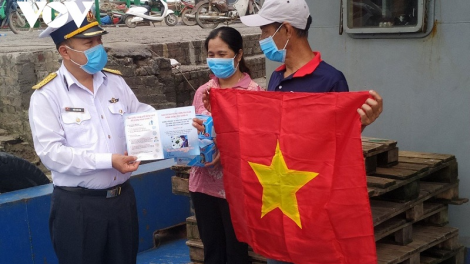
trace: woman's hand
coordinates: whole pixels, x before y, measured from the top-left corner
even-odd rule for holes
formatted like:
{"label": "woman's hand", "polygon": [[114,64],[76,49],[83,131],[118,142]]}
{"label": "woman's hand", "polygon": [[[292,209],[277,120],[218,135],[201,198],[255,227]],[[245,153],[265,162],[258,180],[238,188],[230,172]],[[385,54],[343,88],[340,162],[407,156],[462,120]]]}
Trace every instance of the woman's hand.
{"label": "woman's hand", "polygon": [[192,122],[193,127],[195,127],[198,131],[198,133],[204,133],[205,131],[205,126],[203,125],[204,121],[204,120],[196,118],[193,118],[193,124]]}
{"label": "woman's hand", "polygon": [[210,112],[211,112],[210,97],[210,89],[211,89],[209,86],[203,94],[202,97],[203,104],[207,111]]}
{"label": "woman's hand", "polygon": [[[212,162],[205,163],[205,167],[215,166],[219,164],[220,162],[220,151],[217,150],[217,152]],[[216,138],[213,138],[213,141],[216,147],[217,147],[217,145]]]}

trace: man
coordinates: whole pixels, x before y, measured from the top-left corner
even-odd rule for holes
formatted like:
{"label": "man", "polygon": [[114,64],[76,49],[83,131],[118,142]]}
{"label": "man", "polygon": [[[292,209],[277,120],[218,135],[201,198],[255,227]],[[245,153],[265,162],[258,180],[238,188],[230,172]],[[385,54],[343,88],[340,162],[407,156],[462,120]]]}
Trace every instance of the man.
{"label": "man", "polygon": [[[258,14],[241,17],[241,22],[248,26],[256,26],[261,28],[260,45],[266,57],[273,61],[285,63],[274,71],[270,78],[267,90],[281,92],[345,92],[349,91],[346,79],[342,73],[322,60],[320,52],[313,52],[308,41],[308,32],[312,20],[307,3],[303,0],[266,0]],[[357,111],[361,119],[362,129],[376,120],[382,111],[383,107],[383,100],[377,92],[369,91],[373,98],[369,98]],[[209,91],[203,97],[204,104],[210,112]],[[194,119],[194,126],[200,130],[201,120]],[[287,263],[280,261],[268,259],[268,264]]]}
{"label": "man", "polygon": [[[308,41],[308,33],[312,20],[307,3],[303,0],[266,0],[258,14],[241,17],[241,22],[248,26],[259,26],[261,30],[260,45],[267,58],[284,64],[272,73],[267,90],[271,91],[292,92],[342,92],[349,91],[347,81],[342,73],[322,60],[320,52],[313,52]],[[375,121],[383,111],[383,100],[377,92],[371,90],[370,93],[374,99],[370,98],[357,110],[360,116],[363,129]],[[203,97],[204,106],[210,111],[209,90]],[[202,121],[195,119],[193,125],[201,131]]]}
{"label": "man", "polygon": [[[285,64],[274,71],[268,85],[268,91],[295,92],[345,92],[349,91],[346,79],[342,73],[323,61],[319,52],[313,52],[308,41],[308,32],[312,20],[307,3],[303,0],[266,0],[262,8],[258,14],[241,17],[241,22],[248,26],[259,26],[262,32],[260,39],[261,48],[268,59]],[[374,91],[369,91],[374,99],[369,99],[357,110],[360,116],[363,130],[368,125],[375,121],[382,111],[383,102],[379,94]],[[267,264],[280,264],[285,262],[269,259]]]}
{"label": "man", "polygon": [[37,89],[31,97],[29,117],[35,149],[45,166],[51,170],[54,187],[52,198],[49,224],[51,239],[60,264],[100,264],[104,263],[121,264],[135,263],[138,247],[138,227],[136,205],[134,190],[129,183],[130,174],[140,166],[135,157],[127,156],[123,120],[123,114],[136,112],[153,111],[153,107],[139,102],[118,71],[103,69],[108,59],[102,44],[102,35],[106,33],[89,14],[79,28],[71,18],[66,24],[59,28],[47,28],[39,37],[51,36],[62,59],[62,66],[32,89]]}
{"label": "man", "polygon": [[[309,8],[305,0],[266,0],[263,6],[258,14],[241,17],[241,22],[248,26],[259,26],[261,30],[260,42],[261,48],[268,59],[285,64],[274,71],[268,85],[268,91],[319,92],[341,92],[349,90],[346,79],[342,73],[323,61],[319,52],[313,52],[308,41],[308,32],[312,19],[309,12]],[[374,122],[382,111],[383,103],[379,94],[374,91],[369,91],[374,99],[368,99],[358,111],[361,118],[362,128]]]}

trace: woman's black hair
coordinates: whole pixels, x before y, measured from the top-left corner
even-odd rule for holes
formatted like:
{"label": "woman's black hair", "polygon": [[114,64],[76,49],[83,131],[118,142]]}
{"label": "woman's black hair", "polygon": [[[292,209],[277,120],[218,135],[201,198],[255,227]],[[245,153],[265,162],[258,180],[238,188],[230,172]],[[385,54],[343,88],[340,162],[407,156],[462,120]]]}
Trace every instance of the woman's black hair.
{"label": "woman's black hair", "polygon": [[[229,46],[229,47],[235,54],[239,55],[239,50],[243,50],[243,39],[240,33],[236,29],[229,27],[220,27],[211,31],[209,35],[205,41],[205,45],[206,53],[208,50],[208,45],[209,41],[218,37]],[[243,55],[239,63],[239,68],[241,72],[251,75],[251,71],[246,65]]]}

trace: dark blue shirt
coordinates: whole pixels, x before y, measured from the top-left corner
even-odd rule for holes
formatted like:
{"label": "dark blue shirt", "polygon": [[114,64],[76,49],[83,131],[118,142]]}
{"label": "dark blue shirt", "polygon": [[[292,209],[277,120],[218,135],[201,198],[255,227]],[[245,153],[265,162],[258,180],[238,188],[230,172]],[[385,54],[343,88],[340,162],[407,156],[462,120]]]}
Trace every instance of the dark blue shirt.
{"label": "dark blue shirt", "polygon": [[311,61],[298,70],[293,74],[285,78],[284,79],[285,65],[283,65],[274,71],[270,79],[268,86],[268,91],[297,92],[345,92],[349,91],[348,85],[343,73],[325,62],[321,60],[321,54],[318,52],[314,52],[315,56]]}

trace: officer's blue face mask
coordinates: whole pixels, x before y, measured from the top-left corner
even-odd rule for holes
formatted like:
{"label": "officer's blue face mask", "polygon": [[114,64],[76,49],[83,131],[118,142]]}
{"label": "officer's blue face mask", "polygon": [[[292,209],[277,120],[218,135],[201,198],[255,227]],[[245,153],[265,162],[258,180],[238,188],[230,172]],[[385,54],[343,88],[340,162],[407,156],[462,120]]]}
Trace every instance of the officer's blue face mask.
{"label": "officer's blue face mask", "polygon": [[237,67],[238,69],[238,64],[236,68],[234,65],[234,59],[237,55],[233,58],[207,58],[207,63],[210,69],[214,74],[217,78],[224,79],[231,77],[236,71]]}
{"label": "officer's blue face mask", "polygon": [[273,35],[269,37],[259,41],[262,50],[266,57],[270,60],[283,63],[285,62],[286,55],[286,51],[285,49],[289,41],[289,38],[287,41],[283,49],[281,50],[278,49],[273,39],[275,35],[283,25],[282,23],[280,26]]}
{"label": "officer's blue face mask", "polygon": [[65,46],[69,49],[78,52],[84,53],[87,59],[87,63],[83,65],[81,65],[72,60],[71,61],[75,64],[79,66],[86,72],[90,74],[93,74],[98,72],[102,70],[106,64],[107,62],[107,54],[102,44],[100,44],[84,51],[79,51],[71,48],[66,45]]}

